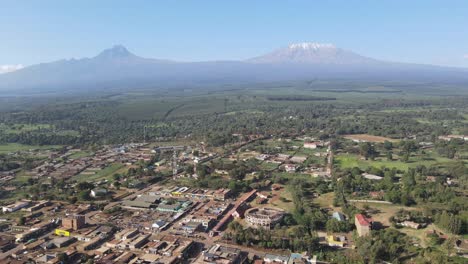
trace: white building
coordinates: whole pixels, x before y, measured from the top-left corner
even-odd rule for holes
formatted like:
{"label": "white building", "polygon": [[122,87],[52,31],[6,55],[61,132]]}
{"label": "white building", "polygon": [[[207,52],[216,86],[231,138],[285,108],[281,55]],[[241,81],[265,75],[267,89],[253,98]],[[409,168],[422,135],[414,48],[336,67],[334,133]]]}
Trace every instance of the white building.
{"label": "white building", "polygon": [[28,201],[17,201],[19,202],[2,207],[2,209],[3,213],[12,212],[14,212],[26,207],[31,203]]}
{"label": "white building", "polygon": [[381,180],[384,178],[380,176],[367,173],[363,173],[362,176],[367,179],[372,180]]}
{"label": "white building", "polygon": [[290,164],[286,164],[285,167],[286,172],[295,172],[297,168],[296,165]]}

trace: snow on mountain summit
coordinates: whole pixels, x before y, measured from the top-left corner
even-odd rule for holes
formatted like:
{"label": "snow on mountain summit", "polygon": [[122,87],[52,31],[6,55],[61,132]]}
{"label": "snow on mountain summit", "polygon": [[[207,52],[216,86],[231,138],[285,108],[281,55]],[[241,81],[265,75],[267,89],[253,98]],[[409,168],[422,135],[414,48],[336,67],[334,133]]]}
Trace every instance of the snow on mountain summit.
{"label": "snow on mountain summit", "polygon": [[261,56],[253,58],[247,61],[254,63],[288,63],[311,64],[360,64],[375,63],[375,60],[362,56],[351,51],[349,51],[339,48],[332,44],[326,43],[303,42],[301,43],[294,43]]}
{"label": "snow on mountain summit", "polygon": [[336,49],[336,46],[332,44],[328,43],[321,43],[307,42],[303,42],[301,43],[293,43],[288,46],[289,49],[299,49],[308,50],[331,49]]}

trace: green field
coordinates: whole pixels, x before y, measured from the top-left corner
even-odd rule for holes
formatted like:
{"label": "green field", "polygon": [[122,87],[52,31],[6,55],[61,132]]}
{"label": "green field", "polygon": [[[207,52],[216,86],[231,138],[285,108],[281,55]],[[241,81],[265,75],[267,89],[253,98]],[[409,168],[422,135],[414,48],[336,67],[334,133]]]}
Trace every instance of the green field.
{"label": "green field", "polygon": [[77,151],[79,152],[75,152],[68,157],[71,159],[77,159],[85,157],[90,156],[94,153],[93,152],[85,151]]}
{"label": "green field", "polygon": [[300,173],[279,172],[274,172],[272,176],[275,177],[275,176],[279,176],[282,178],[290,180],[295,179],[304,179],[307,181],[315,181],[315,177],[314,179],[310,174]]}
{"label": "green field", "polygon": [[259,167],[260,167],[260,169],[269,171],[278,168],[279,164],[267,162],[262,162]]}
{"label": "green field", "polygon": [[384,158],[378,158],[375,160],[364,160],[360,158],[360,156],[352,154],[340,154],[335,156],[334,162],[338,165],[343,168],[349,168],[358,167],[363,169],[371,167],[377,167],[379,168],[384,167],[391,168],[395,168],[399,170],[405,170],[416,167],[420,165],[429,166],[438,164],[449,163],[453,163],[453,160],[447,158],[439,157],[435,155],[428,154],[427,157],[416,157],[412,156],[408,162],[404,162],[397,160],[388,161]]}
{"label": "green field", "polygon": [[0,131],[2,131],[6,133],[13,133],[18,134],[16,133],[26,132],[44,129],[49,129],[53,128],[53,126],[48,124],[14,124],[12,125],[0,124]]}
{"label": "green field", "polygon": [[119,163],[115,163],[108,166],[101,170],[96,172],[96,174],[92,175],[88,175],[80,174],[72,178],[78,182],[82,182],[87,181],[89,182],[101,180],[105,179],[110,180],[115,173],[125,172],[126,168],[123,164]]}
{"label": "green field", "polygon": [[0,153],[5,153],[22,151],[37,150],[57,149],[61,147],[61,146],[52,145],[46,146],[41,146],[27,145],[15,143],[9,143],[7,144],[1,144],[0,147]]}

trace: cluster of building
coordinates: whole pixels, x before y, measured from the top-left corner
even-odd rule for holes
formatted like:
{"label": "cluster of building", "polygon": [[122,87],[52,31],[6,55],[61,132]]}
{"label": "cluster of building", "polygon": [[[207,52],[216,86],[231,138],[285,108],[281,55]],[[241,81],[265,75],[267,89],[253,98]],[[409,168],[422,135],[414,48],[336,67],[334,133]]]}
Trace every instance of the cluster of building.
{"label": "cluster of building", "polygon": [[74,176],[81,174],[82,175],[94,175],[111,164],[120,163],[127,165],[132,165],[139,161],[151,161],[151,150],[145,146],[147,144],[139,144],[133,143],[131,144],[127,144],[117,147],[106,146],[92,154],[90,156],[86,155],[83,157],[73,158],[73,155],[82,151],[79,149],[67,148],[67,150],[64,154],[55,153],[51,155],[51,159],[36,167],[29,172],[31,176],[36,178],[47,177],[51,177],[57,179],[69,179]]}
{"label": "cluster of building", "polygon": [[[84,255],[92,256],[97,263],[243,263],[247,260],[256,263],[316,263],[316,258],[297,253],[279,254],[264,253],[239,246],[222,243],[222,234],[230,222],[236,220],[246,227],[270,229],[281,223],[286,212],[274,206],[280,187],[273,183],[271,194],[264,190],[272,183],[268,180],[268,184],[260,186],[261,192],[254,189],[235,198],[230,189],[223,188],[214,190],[181,186],[162,186],[155,184],[143,189],[130,191],[108,203],[99,205],[73,204],[65,204],[54,202],[21,200],[3,207],[2,211],[7,215],[19,211],[26,213],[25,223],[10,225],[6,230],[6,234],[14,236],[15,240],[7,239],[0,240],[0,246],[5,252],[12,250],[6,257],[14,260],[36,259],[40,263],[59,263],[59,255],[64,253],[71,259]],[[127,144],[116,147],[106,147],[87,157],[77,158],[69,158],[78,151],[70,148],[63,154],[57,154],[52,161],[43,164],[32,171],[39,177],[66,178],[78,175],[93,175],[109,165],[118,162],[130,165],[138,161],[150,161],[152,152],[174,151],[174,147],[159,147],[152,150],[144,144]],[[282,169],[289,172],[299,171],[325,177],[330,175],[332,169],[325,165],[304,165],[308,157],[299,155],[278,154],[272,155],[263,153],[255,156],[258,160],[280,164]],[[177,147],[185,152],[177,156],[178,160],[195,164],[212,159],[215,155],[194,155],[185,148]],[[360,236],[368,235],[373,227],[373,220],[361,215],[355,215],[356,230]],[[346,247],[349,243],[348,237],[338,234],[328,234],[325,242],[331,247]],[[328,142],[306,140],[302,148],[307,149],[319,149],[329,146]],[[312,151],[317,157],[326,158],[332,164],[333,155],[329,147],[327,151]],[[103,194],[102,188],[95,188],[89,193],[93,198]],[[340,221],[345,221],[345,215],[335,212],[332,217]],[[164,167],[166,162],[161,162],[159,166]]]}
{"label": "cluster of building", "polygon": [[[268,154],[262,153],[255,156],[256,159],[267,163],[274,163],[280,165],[283,170],[289,173],[299,172],[304,173],[309,173],[315,177],[319,177],[327,179],[331,177],[331,173],[333,161],[333,155],[331,149],[329,148],[330,144],[329,142],[321,141],[311,141],[311,138],[300,138],[304,141],[303,146],[304,149],[316,150],[318,151],[314,151],[313,155],[320,158],[326,158],[327,160],[326,165],[320,164],[308,164],[305,167],[304,164],[308,158],[308,155],[300,154],[293,155],[280,153],[276,154]],[[299,149],[299,146],[293,146],[293,149]]]}
{"label": "cluster of building", "polygon": [[[47,202],[23,201],[4,207],[13,210],[24,210],[36,207],[38,212],[51,210],[57,218],[42,217],[32,221],[37,224],[29,226],[29,220],[22,226],[14,226],[10,230],[15,233],[16,240],[2,240],[0,244],[9,253],[7,259],[25,260],[32,257],[39,263],[59,263],[61,254],[66,254],[70,260],[84,254],[95,258],[95,263],[179,263],[183,262],[198,263],[242,263],[248,259],[256,259],[256,263],[270,263],[279,259],[287,259],[287,263],[301,263],[296,255],[278,256],[267,254],[253,254],[235,246],[224,246],[211,242],[210,236],[214,236],[222,232],[229,222],[237,218],[245,219],[246,223],[256,228],[271,228],[283,218],[283,211],[267,207],[250,207],[257,193],[255,189],[236,199],[231,198],[228,191],[224,189],[215,190],[193,189],[182,187],[161,188],[157,186],[120,202],[121,209],[109,215],[90,206],[76,205],[63,205]],[[300,259],[306,261],[307,257],[301,255]],[[293,257],[297,262],[289,262]],[[209,241],[206,245],[203,240]]]}
{"label": "cluster of building", "polygon": [[8,171],[6,172],[0,172],[0,183],[3,183],[11,180],[14,179],[15,175],[15,172],[13,171]]}

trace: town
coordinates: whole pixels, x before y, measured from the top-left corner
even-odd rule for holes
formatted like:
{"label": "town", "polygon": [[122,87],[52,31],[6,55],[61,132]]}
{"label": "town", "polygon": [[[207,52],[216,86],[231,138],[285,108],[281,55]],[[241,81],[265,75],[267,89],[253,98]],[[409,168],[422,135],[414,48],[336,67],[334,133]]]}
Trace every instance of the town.
{"label": "town", "polygon": [[[406,184],[405,170],[392,170],[350,165],[348,163],[393,162],[402,166],[407,142],[412,143],[410,156],[427,155],[435,150],[434,142],[408,140],[400,141],[367,135],[348,135],[338,140],[322,140],[311,136],[267,137],[249,135],[223,151],[205,146],[203,142],[190,145],[178,145],[147,143],[135,143],[84,150],[71,147],[33,151],[33,155],[41,158],[24,170],[13,169],[1,175],[2,189],[12,193],[11,199],[5,199],[0,218],[0,259],[5,263],[22,263],[31,259],[39,263],[74,263],[78,261],[96,263],[328,263],[327,253],[357,248],[356,239],[370,236],[372,230],[389,230],[388,237],[394,228],[423,237],[412,245],[425,244],[435,236],[442,241],[450,239],[459,254],[467,254],[467,240],[454,239],[434,223],[433,219],[391,194],[394,184]],[[450,188],[460,186],[459,178],[431,175],[427,172],[417,181],[440,182]],[[468,137],[449,135],[438,138],[436,142],[456,142],[463,145]],[[346,190],[350,176],[362,182],[357,187]],[[9,155],[28,155],[33,150],[24,150]]]}

